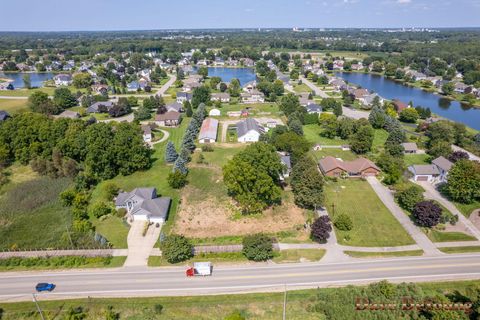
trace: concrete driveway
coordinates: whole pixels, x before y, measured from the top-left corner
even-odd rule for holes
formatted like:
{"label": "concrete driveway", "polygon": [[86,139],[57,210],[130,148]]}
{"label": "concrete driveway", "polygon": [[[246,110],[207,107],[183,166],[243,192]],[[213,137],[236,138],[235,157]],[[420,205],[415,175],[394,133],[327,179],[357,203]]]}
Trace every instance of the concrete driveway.
{"label": "concrete driveway", "polygon": [[395,202],[392,194],[388,188],[381,184],[379,180],[376,177],[372,176],[367,178],[367,180],[380,199],[388,209],[404,228],[414,240],[424,251],[425,255],[430,255],[430,256],[442,254],[432,242],[428,238],[411,220]]}
{"label": "concrete driveway", "polygon": [[480,240],[480,232],[472,222],[468,219],[456,208],[454,204],[447,199],[437,190],[436,190],[435,186],[427,182],[413,181],[425,189],[425,193],[424,194],[425,198],[434,200],[438,202],[448,209],[452,213],[458,216],[460,222],[464,224],[468,231],[475,237]]}
{"label": "concrete driveway", "polygon": [[128,247],[128,253],[127,258],[125,262],[124,267],[147,267],[148,262],[148,258],[159,237],[162,225],[157,228],[154,224],[150,226],[145,236],[142,235],[145,224],[145,221],[133,221],[130,228],[127,239]]}

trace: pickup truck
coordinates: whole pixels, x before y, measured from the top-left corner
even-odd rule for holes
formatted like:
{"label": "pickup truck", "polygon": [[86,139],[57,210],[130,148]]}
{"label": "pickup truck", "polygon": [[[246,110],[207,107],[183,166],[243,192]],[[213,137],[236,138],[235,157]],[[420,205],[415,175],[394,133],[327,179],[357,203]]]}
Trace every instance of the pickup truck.
{"label": "pickup truck", "polygon": [[192,268],[187,269],[186,274],[187,277],[200,276],[210,276],[212,273],[212,266],[210,262],[195,262]]}
{"label": "pickup truck", "polygon": [[49,292],[54,290],[55,286],[55,284],[51,283],[38,283],[35,288],[37,292],[49,291]]}

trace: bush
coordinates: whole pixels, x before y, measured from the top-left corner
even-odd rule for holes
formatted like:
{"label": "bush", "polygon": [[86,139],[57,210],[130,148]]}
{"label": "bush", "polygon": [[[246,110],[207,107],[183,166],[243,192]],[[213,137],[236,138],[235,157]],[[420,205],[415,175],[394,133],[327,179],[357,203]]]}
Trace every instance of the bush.
{"label": "bush", "polygon": [[330,232],[332,231],[332,227],[330,223],[330,218],[327,216],[321,216],[315,220],[311,227],[311,236],[312,240],[316,241],[321,243],[326,241],[329,237]]}
{"label": "bush", "polygon": [[119,188],[115,183],[111,182],[107,182],[104,187],[105,192],[109,201],[113,200],[114,197],[118,194],[119,190]]}
{"label": "bush", "polygon": [[127,209],[125,208],[119,208],[116,213],[116,216],[120,218],[124,218],[125,217],[127,213]]}
{"label": "bush", "polygon": [[243,243],[243,253],[249,260],[258,261],[265,261],[273,257],[273,242],[272,238],[268,237],[267,235],[261,234],[256,234],[254,235],[249,235],[243,238],[242,245]]}
{"label": "bush", "polygon": [[408,188],[398,192],[396,195],[397,200],[400,206],[404,209],[410,212],[412,212],[416,204],[424,200],[423,193],[423,189],[418,186],[414,185],[410,187],[408,187]]}
{"label": "bush", "polygon": [[224,320],[245,320],[245,318],[240,312],[236,311],[237,312],[234,312],[225,317]]}
{"label": "bush", "polygon": [[433,227],[439,223],[442,215],[442,208],[433,201],[423,201],[416,204],[413,211],[414,216],[417,222],[420,226],[427,227]]}
{"label": "bush", "polygon": [[112,210],[106,203],[102,202],[98,202],[94,204],[93,204],[91,208],[90,209],[90,214],[97,218],[99,218],[107,215],[112,213]]}
{"label": "bush", "polygon": [[202,144],[201,150],[204,152],[213,152],[214,150],[213,146],[209,144],[204,144],[203,146]]}
{"label": "bush", "polygon": [[343,214],[340,214],[337,218],[334,223],[337,228],[338,229],[344,231],[349,231],[353,229],[353,222],[351,218],[347,215]]}
{"label": "bush", "polygon": [[60,198],[62,205],[68,207],[72,205],[76,195],[75,191],[70,189],[68,189],[60,193]]}
{"label": "bush", "polygon": [[185,186],[188,182],[187,178],[187,174],[182,172],[178,170],[175,170],[168,175],[167,179],[168,185],[175,189],[179,189]]}
{"label": "bush", "polygon": [[193,257],[193,246],[189,240],[185,237],[181,235],[169,235],[161,244],[162,254],[169,263],[176,263],[184,261],[189,259]]}
{"label": "bush", "polygon": [[161,314],[163,310],[164,306],[163,308],[163,305],[159,304],[155,304],[154,307],[154,312],[157,314]]}

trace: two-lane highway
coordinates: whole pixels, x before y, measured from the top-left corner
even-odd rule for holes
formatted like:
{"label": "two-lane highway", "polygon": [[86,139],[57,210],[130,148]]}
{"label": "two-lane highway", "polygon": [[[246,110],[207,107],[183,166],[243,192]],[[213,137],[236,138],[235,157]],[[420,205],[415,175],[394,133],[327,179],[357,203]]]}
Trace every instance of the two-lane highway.
{"label": "two-lane highway", "polygon": [[371,261],[360,261],[324,264],[318,263],[309,263],[262,266],[234,267],[215,267],[211,277],[186,278],[185,267],[140,269],[90,270],[54,272],[0,273],[0,301],[30,300],[36,282],[54,282],[57,286],[54,292],[42,294],[42,298],[59,298],[93,296],[97,297],[175,295],[190,295],[279,290],[286,285],[292,288],[299,287],[321,287],[339,285],[367,283],[387,279],[393,281],[438,281],[460,279],[480,279],[480,254],[471,255],[448,255],[436,257],[423,257],[401,258]]}

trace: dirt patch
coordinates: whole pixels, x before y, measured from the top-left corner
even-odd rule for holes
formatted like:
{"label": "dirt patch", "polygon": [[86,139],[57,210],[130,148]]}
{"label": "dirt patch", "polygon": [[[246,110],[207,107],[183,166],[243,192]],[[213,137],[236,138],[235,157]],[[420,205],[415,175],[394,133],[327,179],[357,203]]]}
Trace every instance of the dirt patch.
{"label": "dirt patch", "polygon": [[249,216],[242,216],[235,210],[235,206],[231,203],[225,202],[220,202],[217,198],[211,197],[204,199],[201,201],[189,202],[189,192],[196,192],[191,189],[185,191],[180,210],[177,214],[176,220],[173,229],[175,233],[183,234],[188,237],[199,238],[207,238],[250,234],[262,232],[267,233],[276,233],[282,231],[290,231],[305,223],[304,211],[291,203],[284,203],[282,206],[270,209],[259,215]]}

